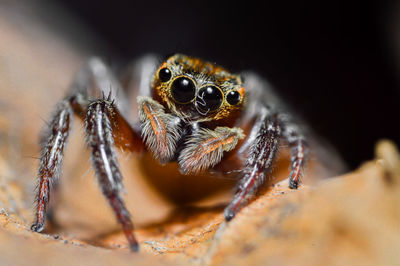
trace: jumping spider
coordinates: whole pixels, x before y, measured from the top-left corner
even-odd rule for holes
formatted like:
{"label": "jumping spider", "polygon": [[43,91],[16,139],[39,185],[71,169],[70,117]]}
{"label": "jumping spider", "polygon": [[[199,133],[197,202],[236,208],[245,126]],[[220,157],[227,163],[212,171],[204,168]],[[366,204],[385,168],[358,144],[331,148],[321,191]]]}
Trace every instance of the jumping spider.
{"label": "jumping spider", "polygon": [[[135,84],[139,114],[139,121],[130,121],[131,108],[126,96],[131,92],[122,90],[119,82],[105,64],[98,58],[91,58],[78,74],[67,96],[58,103],[42,140],[41,161],[38,175],[40,180],[37,195],[36,219],[31,229],[37,232],[44,230],[46,210],[52,186],[56,184],[59,178],[65,146],[69,134],[72,117],[76,115],[84,121],[87,143],[90,148],[93,166],[104,195],[111,206],[133,251],[137,251],[139,247],[133,233],[133,225],[121,195],[122,185],[122,176],[119,169],[116,153],[116,147],[132,152],[150,151],[160,164],[166,164],[174,161],[178,163],[183,174],[195,174],[205,170],[216,172],[223,175],[229,170],[236,169],[238,184],[233,199],[225,209],[224,214],[226,221],[231,220],[247,203],[263,184],[270,171],[281,139],[287,143],[291,151],[291,172],[289,178],[289,188],[298,188],[306,157],[307,147],[303,131],[282,106],[267,84],[251,73],[233,74],[221,67],[209,62],[180,54],[167,58],[159,67],[153,57],[146,57],[136,64],[131,79]],[[111,89],[116,98],[111,100]]]}

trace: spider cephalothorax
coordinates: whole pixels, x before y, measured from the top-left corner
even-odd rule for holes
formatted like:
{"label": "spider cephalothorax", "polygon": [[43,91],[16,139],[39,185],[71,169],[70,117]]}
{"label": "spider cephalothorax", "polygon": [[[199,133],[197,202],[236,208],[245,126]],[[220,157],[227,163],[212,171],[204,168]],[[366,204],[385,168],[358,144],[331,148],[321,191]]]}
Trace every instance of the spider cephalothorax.
{"label": "spider cephalothorax", "polygon": [[[115,147],[131,152],[150,151],[159,163],[177,162],[182,174],[196,174],[200,171],[212,170],[223,176],[234,169],[238,180],[237,188],[233,198],[224,211],[225,218],[228,222],[254,196],[269,174],[281,140],[287,143],[291,151],[291,172],[289,178],[290,188],[298,188],[307,151],[307,146],[302,128],[285,109],[266,83],[253,74],[244,72],[246,82],[238,75],[233,74],[215,64],[177,53],[158,66],[153,56],[137,61],[126,86],[134,90],[124,89],[105,64],[98,58],[91,58],[78,74],[72,85],[70,93],[59,103],[48,126],[44,132],[39,171],[36,218],[31,230],[39,232],[44,229],[46,212],[51,186],[57,183],[63,156],[70,129],[70,125],[73,115],[80,117],[85,123],[86,141],[91,150],[93,167],[103,192],[121,225],[132,250],[138,250],[138,243],[133,234],[133,225],[120,193],[122,188],[122,175],[119,169]],[[137,96],[138,121],[130,121],[132,109],[128,102],[134,91]],[[115,95],[116,99],[111,99],[110,95]]]}
{"label": "spider cephalothorax", "polygon": [[243,87],[242,81],[239,75],[232,74],[223,68],[209,62],[179,54],[169,57],[159,68],[153,78],[152,84],[153,92],[153,98],[163,104],[173,113],[186,120],[201,122],[223,119],[229,116],[233,111],[243,108],[245,101],[245,91]]}

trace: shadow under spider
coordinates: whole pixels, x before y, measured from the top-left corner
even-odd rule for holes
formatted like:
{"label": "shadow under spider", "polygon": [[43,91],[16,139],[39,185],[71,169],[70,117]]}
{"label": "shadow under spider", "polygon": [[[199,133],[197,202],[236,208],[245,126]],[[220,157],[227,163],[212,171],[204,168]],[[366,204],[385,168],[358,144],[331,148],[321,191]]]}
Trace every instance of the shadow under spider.
{"label": "shadow under spider", "polygon": [[[223,221],[223,211],[227,204],[219,204],[217,205],[204,207],[190,206],[181,206],[171,210],[167,217],[161,221],[147,224],[140,227],[135,230],[137,232],[146,234],[149,239],[144,239],[149,241],[154,235],[154,239],[160,240],[168,238],[175,235],[177,237],[182,234],[196,228],[200,228],[219,215],[222,223]],[[106,247],[111,247],[103,242],[114,235],[123,235],[122,231],[118,229],[103,233],[89,239],[80,239],[83,241],[93,246]],[[173,227],[178,225],[178,229]],[[122,243],[125,247],[125,242]]]}

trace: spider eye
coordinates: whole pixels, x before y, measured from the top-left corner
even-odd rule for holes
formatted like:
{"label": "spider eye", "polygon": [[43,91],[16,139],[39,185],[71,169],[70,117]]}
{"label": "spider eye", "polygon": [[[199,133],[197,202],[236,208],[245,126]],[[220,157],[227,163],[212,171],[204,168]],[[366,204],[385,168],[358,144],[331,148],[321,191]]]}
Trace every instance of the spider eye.
{"label": "spider eye", "polygon": [[163,82],[167,82],[168,81],[171,79],[172,75],[171,71],[167,68],[162,68],[161,70],[160,68],[158,75],[159,79]]}
{"label": "spider eye", "polygon": [[199,108],[206,111],[213,111],[219,108],[221,105],[223,99],[223,95],[221,90],[218,87],[214,86],[207,86],[202,88],[201,88],[198,94],[196,102],[197,102]]}
{"label": "spider eye", "polygon": [[190,79],[186,77],[180,77],[176,79],[172,82],[171,88],[171,92],[173,97],[176,102],[184,104],[187,103],[191,102],[195,97],[195,90],[196,88],[194,82]]}
{"label": "spider eye", "polygon": [[226,98],[227,102],[231,105],[235,105],[239,103],[240,102],[240,98],[241,96],[239,92],[237,91],[230,91],[226,96]]}

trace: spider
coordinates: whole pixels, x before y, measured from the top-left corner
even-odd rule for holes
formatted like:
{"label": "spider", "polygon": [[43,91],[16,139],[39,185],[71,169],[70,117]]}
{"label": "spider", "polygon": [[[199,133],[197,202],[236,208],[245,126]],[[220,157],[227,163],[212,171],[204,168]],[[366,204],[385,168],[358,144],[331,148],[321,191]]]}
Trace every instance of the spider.
{"label": "spider", "polygon": [[[59,180],[65,146],[69,135],[71,122],[74,114],[83,121],[87,144],[91,150],[91,157],[94,170],[103,193],[115,214],[132,251],[139,251],[139,245],[133,233],[133,222],[121,196],[122,187],[122,175],[119,168],[116,152],[116,148],[131,152],[150,152],[161,165],[177,161],[182,174],[197,174],[204,171],[210,171],[221,175],[234,172],[238,181],[234,196],[224,211],[225,220],[229,221],[253,198],[270,173],[281,140],[286,142],[291,151],[291,170],[289,178],[289,186],[294,189],[298,187],[306,160],[307,146],[304,130],[292,117],[272,91],[268,84],[252,73],[234,74],[215,64],[197,58],[178,54],[169,57],[159,65],[153,56],[144,57],[135,64],[130,80],[134,83],[137,96],[138,121],[131,121],[132,106],[130,106],[127,95],[131,92],[122,89],[120,83],[102,60],[98,58],[91,58],[78,73],[66,97],[57,104],[50,122],[44,131],[41,144],[41,157],[38,178],[36,217],[32,227],[32,231],[41,232],[44,228],[47,208],[51,189]],[[111,90],[115,96],[111,99]]]}

